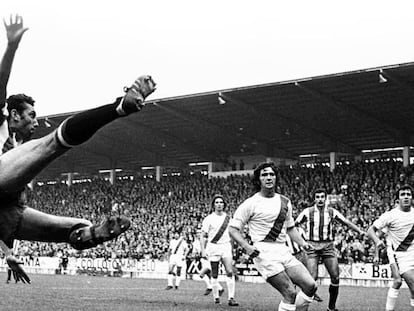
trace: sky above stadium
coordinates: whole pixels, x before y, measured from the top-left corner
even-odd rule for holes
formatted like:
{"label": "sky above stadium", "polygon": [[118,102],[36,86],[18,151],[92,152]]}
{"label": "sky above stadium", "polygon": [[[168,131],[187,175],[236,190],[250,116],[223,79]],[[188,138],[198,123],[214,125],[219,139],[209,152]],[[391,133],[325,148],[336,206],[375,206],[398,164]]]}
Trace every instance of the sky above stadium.
{"label": "sky above stadium", "polygon": [[[23,16],[25,26],[29,27],[17,52],[7,93],[25,93],[35,98],[39,116],[78,111],[111,102],[115,97],[122,95],[122,88],[142,74],[151,74],[158,85],[158,90],[149,98],[156,99],[268,83],[290,80],[414,61],[414,1],[355,0],[343,1],[300,0],[296,1],[262,0],[256,1],[234,0],[211,0],[207,1],[187,0],[35,0],[1,0],[0,15],[4,17],[17,13]],[[0,29],[0,48],[3,52],[7,42],[4,27]]]}

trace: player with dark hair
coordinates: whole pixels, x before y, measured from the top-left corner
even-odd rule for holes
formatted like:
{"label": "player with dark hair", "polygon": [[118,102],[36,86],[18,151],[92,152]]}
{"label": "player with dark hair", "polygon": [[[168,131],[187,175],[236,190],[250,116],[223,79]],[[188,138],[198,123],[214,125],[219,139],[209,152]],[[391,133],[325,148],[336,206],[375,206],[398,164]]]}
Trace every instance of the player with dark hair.
{"label": "player with dark hair", "polygon": [[[295,227],[292,215],[292,204],[288,198],[276,192],[277,169],[273,162],[260,164],[254,171],[253,184],[257,192],[242,203],[237,209],[230,223],[229,232],[232,238],[246,250],[247,255],[252,258],[256,268],[267,282],[282,294],[283,298],[279,305],[279,311],[308,310],[309,305],[313,300],[313,296],[317,289],[316,283],[304,265],[292,255],[286,243],[286,235],[288,234],[293,242],[297,243],[303,249],[308,250],[312,247],[302,238]],[[242,236],[243,228],[247,223],[253,246]],[[302,289],[298,294],[294,285]]]}
{"label": "player with dark hair", "polygon": [[218,278],[219,266],[220,261],[222,262],[226,271],[226,281],[228,292],[228,306],[238,306],[238,304],[234,298],[235,292],[235,278],[233,272],[233,258],[231,240],[228,231],[228,225],[231,217],[225,212],[226,203],[222,195],[215,195],[212,200],[211,205],[213,212],[206,217],[202,222],[201,235],[201,241],[202,257],[207,257],[211,265],[211,280],[214,302],[219,305],[220,301],[220,294]]}
{"label": "player with dark hair", "polygon": [[[374,241],[377,248],[381,249],[385,248],[384,242],[378,237],[377,232],[386,228],[387,232],[387,241],[393,250],[392,256],[395,258],[395,262],[398,266],[399,273],[408,285],[411,294],[410,305],[414,310],[414,209],[412,208],[413,190],[410,185],[406,184],[397,189],[397,207],[385,212],[372,224],[368,230],[368,236]],[[397,293],[391,290],[391,297],[387,296],[387,302],[390,302],[389,298],[397,298]],[[396,301],[391,301],[393,303],[386,308],[393,308]]]}
{"label": "player with dark hair", "polygon": [[307,267],[314,279],[318,280],[318,266],[319,260],[322,260],[330,276],[331,282],[329,289],[329,294],[328,311],[336,310],[336,303],[339,291],[339,268],[338,261],[333,242],[334,240],[333,233],[334,221],[338,221],[362,235],[365,233],[342,215],[339,211],[327,205],[327,194],[325,189],[318,189],[314,191],[315,205],[304,209],[299,215],[296,220],[297,225],[306,224],[306,234],[305,239],[314,247],[307,251]]}
{"label": "player with dark hair", "polygon": [[113,103],[78,113],[67,119],[53,132],[41,138],[30,140],[38,124],[34,107],[34,101],[31,97],[21,94],[12,96],[5,102],[7,85],[15,52],[23,34],[28,29],[23,27],[23,19],[17,15],[14,20],[10,16],[10,22],[5,24],[8,40],[8,45],[0,66],[0,107],[3,113],[1,117],[0,130],[0,140],[2,144],[0,162],[0,245],[6,254],[6,259],[8,264],[21,280],[31,282],[22,268],[21,263],[13,254],[11,249],[14,239],[49,242],[68,242],[76,249],[80,250],[94,247],[106,241],[114,239],[129,228],[131,222],[124,216],[107,218],[101,225],[95,225],[85,219],[55,216],[38,211],[25,205],[24,190],[26,185],[51,162],[75,146],[84,143],[96,133],[100,128],[117,119],[139,111],[143,108],[145,98],[155,90],[155,84],[150,76],[142,76],[137,79],[130,88],[126,88],[126,94]]}

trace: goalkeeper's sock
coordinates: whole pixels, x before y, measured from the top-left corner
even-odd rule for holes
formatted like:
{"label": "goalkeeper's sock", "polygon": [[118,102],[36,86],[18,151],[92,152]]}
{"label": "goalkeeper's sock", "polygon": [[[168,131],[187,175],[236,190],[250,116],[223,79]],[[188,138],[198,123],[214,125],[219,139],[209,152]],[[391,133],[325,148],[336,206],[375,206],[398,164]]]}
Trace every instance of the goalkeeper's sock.
{"label": "goalkeeper's sock", "polygon": [[57,129],[57,138],[61,145],[68,148],[84,143],[89,139],[101,128],[105,125],[113,121],[119,117],[118,113],[116,111],[116,105],[119,103],[115,103],[84,111],[74,115],[63,122]]}

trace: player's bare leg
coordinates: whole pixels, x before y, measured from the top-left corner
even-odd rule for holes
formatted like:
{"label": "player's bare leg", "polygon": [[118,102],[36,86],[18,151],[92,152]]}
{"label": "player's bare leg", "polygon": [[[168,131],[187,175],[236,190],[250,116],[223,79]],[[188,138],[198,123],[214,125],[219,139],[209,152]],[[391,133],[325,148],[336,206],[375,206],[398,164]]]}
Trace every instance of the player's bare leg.
{"label": "player's bare leg", "polygon": [[390,264],[391,274],[393,279],[393,283],[391,287],[389,289],[387,293],[386,306],[385,310],[388,311],[393,311],[399,294],[399,290],[402,285],[402,279],[397,266],[395,263],[391,263],[393,264]]}
{"label": "player's bare leg", "polygon": [[330,286],[329,287],[329,295],[328,310],[336,310],[336,303],[339,292],[339,268],[338,261],[336,257],[333,257],[329,258],[325,258],[324,260],[324,264],[330,276],[331,282]]}
{"label": "player's bare leg", "polygon": [[270,285],[280,292],[283,298],[279,305],[278,311],[287,311],[296,309],[295,303],[296,295],[296,290],[292,281],[284,270],[282,272],[270,277],[266,280]]}
{"label": "player's bare leg", "polygon": [[[318,264],[319,258],[317,257],[310,257],[308,256],[306,260],[306,264],[304,264],[307,269],[310,273],[314,279],[316,281],[318,278]],[[318,302],[322,302],[323,300],[323,299],[319,297],[319,295],[315,292],[313,299]]]}
{"label": "player's bare leg", "polygon": [[414,310],[414,270],[409,270],[401,275],[407,284],[410,291],[411,298],[410,301],[411,310]]}
{"label": "player's bare leg", "polygon": [[313,296],[317,289],[316,282],[303,264],[300,264],[293,266],[286,269],[286,272],[294,284],[295,284],[301,288],[301,291],[297,294],[295,302],[296,310],[300,311],[304,310],[308,310],[309,305],[313,300]]}

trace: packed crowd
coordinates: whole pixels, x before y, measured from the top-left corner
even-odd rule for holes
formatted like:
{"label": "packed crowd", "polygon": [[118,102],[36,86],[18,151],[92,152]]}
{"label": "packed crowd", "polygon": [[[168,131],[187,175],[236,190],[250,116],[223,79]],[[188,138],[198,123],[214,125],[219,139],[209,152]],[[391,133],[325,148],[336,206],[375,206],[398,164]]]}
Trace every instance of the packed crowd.
{"label": "packed crowd", "polygon": [[[230,215],[235,209],[252,191],[250,177],[246,175],[235,175],[225,178],[210,178],[201,174],[164,177],[159,183],[152,178],[136,177],[132,179],[118,179],[113,186],[108,181],[97,179],[90,182],[74,184],[70,187],[64,184],[37,186],[28,195],[29,204],[35,208],[48,213],[65,216],[82,217],[97,223],[112,213],[124,213],[132,219],[131,229],[117,239],[96,248],[79,252],[64,244],[22,242],[19,255],[52,256],[63,253],[69,256],[134,258],[138,259],[143,258],[164,259],[167,253],[169,241],[173,232],[181,230],[185,233],[190,245],[201,226],[201,221],[210,211],[210,200],[213,194],[222,193],[228,203],[228,211]],[[291,198],[298,214],[303,208],[312,205],[312,191],[323,186],[330,194],[328,198],[329,202],[354,223],[366,230],[373,220],[394,205],[395,191],[399,185],[406,183],[414,184],[414,177],[411,167],[403,168],[401,162],[387,161],[378,161],[374,163],[356,163],[337,166],[333,173],[325,165],[312,168],[298,167],[281,167],[278,176],[279,192]],[[368,239],[344,228],[338,223],[335,236],[335,244],[340,262],[347,263],[373,261],[373,245]]]}

